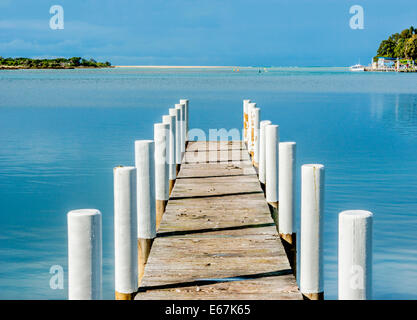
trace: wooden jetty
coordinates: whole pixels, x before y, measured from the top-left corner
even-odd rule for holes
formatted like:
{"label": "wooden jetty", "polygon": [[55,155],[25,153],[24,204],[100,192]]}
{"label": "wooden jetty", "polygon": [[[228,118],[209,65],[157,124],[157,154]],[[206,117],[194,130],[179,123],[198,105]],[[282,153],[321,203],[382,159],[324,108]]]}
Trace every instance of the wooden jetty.
{"label": "wooden jetty", "polygon": [[[295,205],[296,175],[296,142],[280,142],[278,125],[269,120],[261,120],[261,111],[257,104],[248,100],[243,100],[243,134],[237,138],[223,129],[213,141],[191,141],[187,138],[193,134],[188,125],[189,100],[182,99],[154,127],[154,140],[135,140],[135,166],[116,166],[114,170],[115,299],[120,300],[168,299],[275,300],[324,299],[323,250],[325,167],[321,164],[302,164],[301,169],[301,203],[300,222],[296,222]],[[102,299],[102,239],[101,212],[96,209],[81,209],[68,212],[68,285],[69,299]],[[364,210],[350,210],[339,213],[338,281],[339,299],[372,299],[372,213]],[[299,289],[294,275],[296,269],[299,275]],[[297,235],[297,223],[300,227]]]}
{"label": "wooden jetty", "polygon": [[151,251],[136,299],[293,299],[298,300],[302,298],[285,251],[282,244],[256,173],[244,144],[239,141],[227,142],[189,142],[182,165]]}

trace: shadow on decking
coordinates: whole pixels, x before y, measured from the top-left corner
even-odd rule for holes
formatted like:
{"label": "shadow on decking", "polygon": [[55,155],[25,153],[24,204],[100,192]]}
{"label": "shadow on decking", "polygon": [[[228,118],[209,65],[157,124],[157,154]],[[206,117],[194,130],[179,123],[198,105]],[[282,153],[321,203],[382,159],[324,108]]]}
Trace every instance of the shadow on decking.
{"label": "shadow on decking", "polygon": [[244,195],[259,194],[263,194],[263,191],[253,191],[249,192],[244,192],[232,193],[220,194],[200,195],[195,196],[175,197],[170,197],[169,201],[176,200],[192,199],[209,198],[225,197],[234,196]]}
{"label": "shadow on decking", "polygon": [[245,151],[247,150],[243,148],[227,149],[204,149],[206,148],[200,149],[198,147],[195,149],[188,149],[184,152],[186,153],[190,153],[205,152],[234,152],[241,151]]}
{"label": "shadow on decking", "polygon": [[192,281],[153,286],[146,286],[138,288],[138,293],[153,290],[158,290],[179,288],[195,286],[213,285],[213,284],[229,282],[236,281],[241,281],[258,279],[266,277],[272,277],[288,275],[292,274],[292,269],[286,269],[284,270],[280,270],[276,271],[253,274],[247,275],[242,275],[234,277],[220,278],[198,279]]}
{"label": "shadow on decking", "polygon": [[[205,160],[197,161],[197,160],[193,162],[189,161],[182,162],[182,164],[187,164],[191,165],[198,164],[220,164],[233,163],[237,163],[242,162],[246,163],[249,159],[241,159],[235,160],[237,159],[221,160],[216,160],[214,159],[209,161]],[[240,170],[240,167],[239,168]]]}
{"label": "shadow on decking", "polygon": [[252,224],[235,226],[219,228],[210,228],[202,229],[190,230],[186,230],[167,232],[162,232],[157,234],[157,238],[168,237],[195,234],[213,232],[224,231],[228,231],[244,229],[251,228],[260,228],[274,226],[276,225],[273,223],[265,223],[263,224]]}
{"label": "shadow on decking", "polygon": [[204,176],[183,176],[175,178],[177,179],[197,179],[214,178],[225,178],[232,177],[249,176],[253,176],[257,174],[231,174],[229,175],[222,175]]}

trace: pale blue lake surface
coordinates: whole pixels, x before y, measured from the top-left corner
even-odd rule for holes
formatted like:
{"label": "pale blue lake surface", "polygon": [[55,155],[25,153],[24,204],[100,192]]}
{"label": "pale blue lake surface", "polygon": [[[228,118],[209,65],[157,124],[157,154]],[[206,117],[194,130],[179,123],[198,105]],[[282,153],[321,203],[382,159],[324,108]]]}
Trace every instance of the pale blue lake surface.
{"label": "pale blue lake surface", "polygon": [[301,163],[323,163],[326,169],[325,220],[325,294],[327,299],[337,299],[337,218],[340,211],[348,209],[366,209],[374,212],[374,299],[417,299],[417,74],[375,73],[351,73],[341,68],[277,68],[258,74],[258,69],[224,70],[111,69],[107,70],[0,71],[0,299],[65,299],[67,295],[67,273],[64,290],[52,290],[49,286],[49,267],[60,264],[67,272],[67,211],[78,208],[98,208],[103,214],[104,297],[112,300],[114,290],[113,249],[113,167],[120,164],[133,165],[133,140],[153,138],[153,123],[161,121],[161,117],[180,98],[190,98],[190,128],[200,128],[208,132],[209,128],[241,128],[242,100],[249,97],[261,107],[261,117],[280,125],[281,141],[296,141],[298,185]]}

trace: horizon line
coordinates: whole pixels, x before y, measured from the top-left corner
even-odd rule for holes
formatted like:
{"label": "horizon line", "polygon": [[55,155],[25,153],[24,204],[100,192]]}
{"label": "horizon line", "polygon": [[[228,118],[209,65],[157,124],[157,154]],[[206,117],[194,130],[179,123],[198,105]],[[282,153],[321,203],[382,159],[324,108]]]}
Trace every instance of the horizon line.
{"label": "horizon line", "polygon": [[200,66],[188,65],[189,66],[182,65],[113,65],[113,67],[120,68],[344,68],[349,66]]}

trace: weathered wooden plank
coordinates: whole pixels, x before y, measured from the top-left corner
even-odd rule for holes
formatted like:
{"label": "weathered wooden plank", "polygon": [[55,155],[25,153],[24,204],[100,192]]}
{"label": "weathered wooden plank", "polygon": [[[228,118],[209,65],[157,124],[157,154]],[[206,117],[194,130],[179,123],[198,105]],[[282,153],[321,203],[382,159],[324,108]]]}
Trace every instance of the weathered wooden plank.
{"label": "weathered wooden plank", "polygon": [[[190,142],[184,157],[185,161],[182,166],[151,251],[139,292],[135,299],[302,299],[283,247],[280,240],[258,181],[257,176],[243,143],[239,141],[231,142]],[[210,161],[214,156],[218,158],[214,161]]]}

